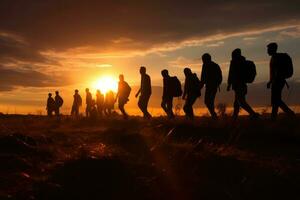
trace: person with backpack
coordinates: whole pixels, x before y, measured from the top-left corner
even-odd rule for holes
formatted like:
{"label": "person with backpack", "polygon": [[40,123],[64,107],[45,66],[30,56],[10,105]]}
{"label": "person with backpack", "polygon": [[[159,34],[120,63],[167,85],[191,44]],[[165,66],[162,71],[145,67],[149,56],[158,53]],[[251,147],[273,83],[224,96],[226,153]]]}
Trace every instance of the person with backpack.
{"label": "person with backpack", "polygon": [[204,84],[206,88],[205,90],[205,94],[204,101],[211,115],[212,119],[217,119],[217,115],[215,111],[215,108],[214,103],[216,94],[219,87],[222,81],[222,72],[219,65],[212,61],[211,56],[210,54],[206,53],[202,55],[202,59],[203,63],[201,75],[201,80],[202,87]]}
{"label": "person with backpack", "polygon": [[89,92],[89,88],[86,88],[85,92],[86,90],[86,117],[89,117],[91,109],[92,102],[93,98],[92,100],[92,95],[90,91]]}
{"label": "person with backpack", "polygon": [[288,54],[284,53],[277,53],[278,46],[277,43],[271,43],[267,45],[267,51],[270,56],[271,56],[270,65],[270,79],[268,83],[267,84],[267,88],[271,88],[271,99],[272,109],[271,118],[272,120],[276,120],[278,112],[279,107],[286,113],[290,116],[295,116],[295,113],[283,102],[282,97],[282,91],[285,85],[289,86],[285,80],[293,76],[293,65],[291,57]]}
{"label": "person with backpack", "polygon": [[77,117],[79,114],[79,109],[81,105],[82,107],[82,99],[80,95],[79,96],[79,92],[77,88],[75,91],[75,94],[73,96],[73,104],[72,106],[71,115],[75,115]]}
{"label": "person with backpack", "polygon": [[97,89],[96,94],[96,103],[98,115],[101,117],[103,115],[104,105],[104,96],[99,89],[98,91]]}
{"label": "person with backpack", "polygon": [[60,115],[60,108],[62,107],[63,103],[64,102],[62,97],[59,95],[59,91],[56,91],[55,94],[56,94],[55,99],[55,115],[58,116]]}
{"label": "person with backpack", "polygon": [[53,112],[54,110],[55,112],[55,101],[52,96],[52,93],[49,93],[48,96],[46,110],[47,110],[47,114],[50,118],[52,116]]}
{"label": "person with backpack", "polygon": [[136,98],[139,97],[138,104],[138,106],[143,113],[143,115],[145,119],[149,119],[152,117],[147,108],[148,108],[148,103],[150,99],[152,91],[151,86],[151,79],[149,75],[147,74],[146,73],[146,68],[143,66],[141,66],[140,69],[141,79],[141,83],[140,88],[136,94]]}
{"label": "person with backpack", "polygon": [[177,77],[176,76],[172,77],[169,74],[168,70],[165,69],[161,71],[161,74],[163,78],[163,92],[161,106],[166,113],[169,119],[170,117],[170,119],[174,118],[173,107],[173,98],[176,97],[180,97],[182,94],[181,84]]}
{"label": "person with backpack", "polygon": [[118,101],[118,106],[123,115],[124,119],[128,119],[128,114],[126,112],[124,107],[125,105],[129,100],[129,96],[131,91],[131,87],[129,85],[124,79],[124,75],[122,74],[120,75],[119,75],[118,92],[117,92],[115,101],[119,100]]}
{"label": "person with backpack", "polygon": [[182,97],[185,101],[185,103],[183,109],[187,118],[189,119],[193,119],[194,118],[193,105],[197,99],[197,98],[201,96],[201,83],[196,74],[192,72],[190,68],[185,68],[184,71],[185,76],[184,91]]}
{"label": "person with backpack", "polygon": [[253,72],[249,73],[250,69],[254,70],[252,64],[249,64],[253,61],[248,62],[245,58],[241,53],[241,49],[235,49],[232,53],[232,58],[229,69],[228,82],[227,91],[230,91],[231,86],[235,93],[233,117],[234,120],[237,119],[239,113],[240,107],[247,111],[250,115],[250,119],[255,119],[259,117],[259,114],[254,111],[251,107],[246,101],[247,87],[247,81],[248,83],[251,78],[254,80],[254,78],[250,77],[247,78],[248,74],[249,75],[257,74]]}

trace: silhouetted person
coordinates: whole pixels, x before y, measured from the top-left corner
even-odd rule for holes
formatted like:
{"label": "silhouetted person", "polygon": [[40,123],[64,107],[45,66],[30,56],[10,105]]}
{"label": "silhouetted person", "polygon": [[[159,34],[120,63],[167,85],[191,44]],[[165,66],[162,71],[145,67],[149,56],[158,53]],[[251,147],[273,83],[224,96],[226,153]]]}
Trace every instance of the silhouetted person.
{"label": "silhouetted person", "polygon": [[206,86],[205,93],[204,101],[213,119],[217,119],[217,115],[215,111],[215,108],[214,103],[216,94],[220,85],[222,81],[222,72],[219,66],[219,65],[212,61],[211,56],[207,53],[202,56],[203,66],[202,65],[201,79],[201,83]]}
{"label": "silhouetted person", "polygon": [[63,102],[63,98],[59,95],[59,91],[56,91],[55,94],[56,94],[55,99],[55,115],[58,116],[60,115],[60,107],[62,107],[64,100]]}
{"label": "silhouetted person", "polygon": [[192,119],[194,118],[193,106],[198,97],[201,96],[201,90],[200,81],[195,73],[192,73],[191,69],[189,68],[185,68],[184,71],[185,77],[184,90],[182,98],[185,100],[185,105],[184,103],[183,109],[187,118]]}
{"label": "silhouetted person", "polygon": [[277,53],[278,44],[274,43],[270,43],[267,47],[267,51],[270,56],[271,56],[270,67],[270,79],[267,85],[268,88],[272,87],[271,88],[271,98],[272,110],[271,119],[276,120],[279,106],[285,113],[286,113],[290,116],[295,116],[295,113],[283,102],[282,97],[282,91],[285,85],[286,83],[287,85],[286,79],[291,77],[293,73],[293,67],[292,60],[288,54],[284,53]]}
{"label": "silhouetted person", "polygon": [[86,116],[88,117],[90,114],[92,102],[92,95],[89,90],[87,87],[85,91],[86,91]]}
{"label": "silhouetted person", "polygon": [[73,103],[72,107],[71,114],[72,115],[78,116],[79,114],[79,109],[81,105],[82,107],[82,99],[80,95],[79,96],[79,92],[76,88],[75,93],[73,96]]}
{"label": "silhouetted person", "polygon": [[119,108],[123,115],[124,119],[126,119],[128,118],[128,114],[126,112],[124,108],[125,104],[129,101],[129,96],[131,91],[131,87],[129,85],[125,80],[124,82],[124,77],[122,74],[120,75],[119,76],[118,91],[116,97],[116,102],[118,99],[118,104]]}
{"label": "silhouetted person", "polygon": [[169,75],[168,70],[165,69],[161,71],[161,74],[163,78],[163,92],[161,106],[166,113],[169,119],[174,118],[174,114],[172,109],[173,107],[173,88],[171,88],[176,86],[172,85],[172,77]]}
{"label": "silhouetted person", "polygon": [[239,49],[235,49],[232,53],[232,59],[230,65],[228,78],[228,82],[227,91],[230,91],[231,86],[235,93],[233,119],[237,119],[239,113],[240,107],[242,108],[249,113],[251,118],[255,118],[259,117],[259,113],[258,115],[250,106],[246,101],[247,88],[247,84],[244,76],[245,72],[246,65],[246,61],[245,57],[241,55],[241,50]]}
{"label": "silhouetted person", "polygon": [[149,113],[147,109],[149,100],[152,92],[151,87],[151,80],[149,75],[147,74],[146,73],[146,69],[144,66],[140,67],[141,81],[140,89],[138,91],[136,95],[137,98],[139,95],[138,106],[143,113],[144,118],[149,119],[152,117],[150,113]]}
{"label": "silhouetted person", "polygon": [[96,103],[94,99],[92,99],[90,108],[90,112],[89,117],[92,119],[96,119],[98,114],[97,108],[96,107]]}
{"label": "silhouetted person", "polygon": [[55,106],[56,108],[55,104],[55,100],[53,98],[51,93],[48,94],[47,104],[47,108],[46,106],[47,111],[47,115],[49,116],[53,116],[52,115],[55,110]]}
{"label": "silhouetted person", "polygon": [[113,108],[114,110],[114,106],[115,100],[113,90],[112,92],[111,90],[107,92],[105,96],[105,114],[109,116],[111,115]]}
{"label": "silhouetted person", "polygon": [[96,96],[96,103],[97,109],[99,116],[102,116],[104,109],[104,96],[99,89],[98,91],[97,89]]}

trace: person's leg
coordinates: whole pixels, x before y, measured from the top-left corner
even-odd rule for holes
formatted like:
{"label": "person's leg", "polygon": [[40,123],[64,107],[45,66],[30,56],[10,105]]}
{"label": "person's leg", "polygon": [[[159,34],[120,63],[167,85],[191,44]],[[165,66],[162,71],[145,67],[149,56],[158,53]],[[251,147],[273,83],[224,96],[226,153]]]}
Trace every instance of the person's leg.
{"label": "person's leg", "polygon": [[205,103],[210,113],[212,118],[215,119],[217,119],[217,115],[215,111],[214,103],[217,90],[217,88],[213,88],[212,86],[212,88],[206,87],[205,94]]}
{"label": "person's leg", "polygon": [[237,119],[239,113],[240,107],[239,100],[238,102],[238,97],[239,95],[237,90],[234,91],[235,93],[234,108],[233,115],[233,119]]}
{"label": "person's leg", "polygon": [[185,103],[184,108],[185,113],[187,118],[192,119],[193,119],[194,115],[193,111],[193,107],[192,107],[195,102],[197,97],[194,97],[188,96]]}
{"label": "person's leg", "polygon": [[149,95],[145,97],[144,108],[146,115],[147,118],[151,118],[152,117],[150,113],[148,111],[148,104],[150,99],[150,95]]}
{"label": "person's leg", "polygon": [[161,106],[164,111],[167,115],[169,115],[167,105],[167,100],[164,96],[162,99]]}
{"label": "person's leg", "polygon": [[169,117],[170,118],[174,118],[173,107],[173,97],[171,97],[167,99],[167,109]]}
{"label": "person's leg", "polygon": [[272,83],[271,94],[271,99],[272,109],[271,118],[272,120],[276,120],[278,114],[278,110],[281,98],[281,92],[280,88],[278,84],[274,83],[273,85]]}
{"label": "person's leg", "polygon": [[247,89],[247,85],[244,85],[240,87],[239,90],[237,98],[239,104],[241,108],[242,108],[247,112],[249,113],[251,117],[257,116],[258,115],[251,107],[247,102],[246,99]]}
{"label": "person's leg", "polygon": [[119,108],[121,112],[122,113],[124,118],[127,119],[128,117],[128,116],[124,108],[125,104],[126,103],[119,102]]}
{"label": "person's leg", "polygon": [[278,105],[285,113],[289,115],[294,116],[295,114],[285,103],[282,99],[282,91],[285,85],[285,81],[283,81],[279,83],[277,90]]}

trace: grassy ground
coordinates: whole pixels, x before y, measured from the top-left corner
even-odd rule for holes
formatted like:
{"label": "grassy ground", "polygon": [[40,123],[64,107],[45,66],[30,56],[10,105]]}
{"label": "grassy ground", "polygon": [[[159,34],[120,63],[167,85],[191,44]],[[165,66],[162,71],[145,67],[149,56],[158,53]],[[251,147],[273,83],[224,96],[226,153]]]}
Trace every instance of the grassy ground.
{"label": "grassy ground", "polygon": [[244,117],[235,122],[229,118],[225,117],[218,121],[213,121],[205,117],[199,118],[192,122],[186,121],[182,118],[171,121],[159,117],[149,121],[145,121],[137,117],[126,121],[119,119],[93,120],[83,119],[75,120],[68,118],[64,118],[59,121],[37,116],[21,116],[5,115],[0,117],[0,199],[177,199],[294,199],[300,188],[300,116],[293,120],[282,117],[275,123],[265,119],[251,121]]}

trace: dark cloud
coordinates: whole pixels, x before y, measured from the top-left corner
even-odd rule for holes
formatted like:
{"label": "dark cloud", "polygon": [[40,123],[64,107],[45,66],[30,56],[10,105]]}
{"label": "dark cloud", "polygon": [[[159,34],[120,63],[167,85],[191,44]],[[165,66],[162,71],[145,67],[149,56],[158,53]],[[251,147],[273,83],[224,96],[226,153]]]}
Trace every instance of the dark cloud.
{"label": "dark cloud", "polygon": [[5,68],[0,66],[0,75],[1,73],[0,80],[0,91],[9,91],[14,89],[17,87],[39,87],[64,86],[68,83],[65,78],[63,78],[55,76],[51,76],[32,70],[19,70],[7,69]]}
{"label": "dark cloud", "polygon": [[32,48],[41,49],[63,49],[82,46],[88,46],[101,47],[102,50],[109,50],[119,48],[126,48],[142,49],[165,43],[180,41],[190,38],[197,37],[204,37],[219,33],[224,34],[254,29],[264,28],[282,24],[292,20],[298,20],[300,17],[299,9],[300,3],[298,0],[254,0],[250,1],[238,0],[209,0],[185,1],[167,0],[163,1],[119,0],[106,1],[96,0],[88,0],[84,1],[80,0],[2,0],[0,4],[0,29],[9,31],[24,36],[32,46]]}

